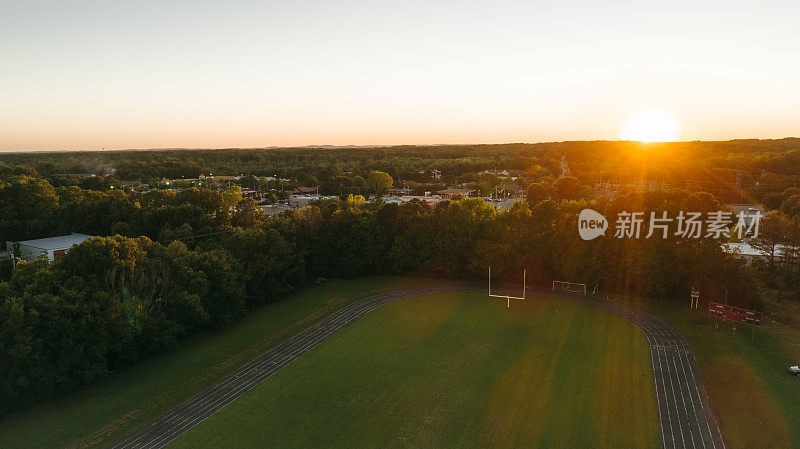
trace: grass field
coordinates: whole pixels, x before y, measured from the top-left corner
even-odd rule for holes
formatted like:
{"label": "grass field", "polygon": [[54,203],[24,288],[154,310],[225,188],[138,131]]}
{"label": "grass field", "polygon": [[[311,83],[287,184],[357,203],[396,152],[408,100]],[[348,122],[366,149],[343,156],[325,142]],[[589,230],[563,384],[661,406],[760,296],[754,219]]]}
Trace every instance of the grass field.
{"label": "grass field", "polygon": [[[654,447],[660,444],[647,346],[642,336],[628,323],[609,314],[566,301],[540,298],[506,308],[503,300],[489,300],[482,293],[429,296],[400,301],[373,311],[174,443],[175,447],[259,446],[286,447],[330,446],[481,447],[580,447]],[[179,349],[160,355],[81,390],[0,420],[0,448],[99,447],[146,422],[243,364],[348,303],[379,292],[437,281],[403,278],[377,277],[334,282],[322,287],[305,290],[257,310],[229,330],[190,337]],[[703,311],[692,311],[675,303],[639,302],[635,305],[664,319],[689,338],[699,362],[705,384],[729,448],[770,447],[800,447],[800,380],[786,374],[786,366],[800,362],[800,331],[796,326],[769,322],[752,337],[748,328],[732,337],[729,323],[717,334]]]}
{"label": "grass field", "polygon": [[65,447],[78,448],[102,446],[143,424],[257,356],[326,316],[351,301],[383,291],[433,282],[429,280],[406,278],[373,277],[347,281],[334,281],[325,286],[306,290],[289,296],[283,301],[265,306],[253,312],[234,326],[223,331],[199,335],[182,342],[179,349],[161,354],[117,374],[110,375],[96,384],[0,420],[0,448],[46,448]]}
{"label": "grass field", "polygon": [[623,319],[590,307],[556,299],[536,298],[506,306],[505,301],[488,299],[483,292],[423,296],[392,303],[366,315],[177,440],[170,447],[186,448],[213,447],[659,447],[661,442],[647,342],[640,332]]}
{"label": "grass field", "polygon": [[759,447],[782,448],[800,448],[800,379],[789,375],[786,369],[800,361],[800,331],[795,327],[768,321],[752,335],[750,326],[740,325],[734,337],[731,323],[722,324],[719,332],[715,333],[714,321],[705,310],[691,310],[687,307],[674,303],[641,303],[642,308],[662,318],[687,337],[695,353],[714,413],[717,417],[729,448],[750,448]]}

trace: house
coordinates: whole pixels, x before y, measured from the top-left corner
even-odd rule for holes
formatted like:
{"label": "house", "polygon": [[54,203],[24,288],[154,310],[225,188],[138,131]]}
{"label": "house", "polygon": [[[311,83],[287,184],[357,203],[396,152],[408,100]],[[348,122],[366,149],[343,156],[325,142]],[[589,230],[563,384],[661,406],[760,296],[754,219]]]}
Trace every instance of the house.
{"label": "house", "polygon": [[43,255],[47,260],[52,261],[62,256],[72,247],[81,243],[85,240],[95,236],[73,233],[73,234],[46,238],[16,242],[6,242],[6,246],[9,253],[16,254],[15,258],[27,261],[32,261]]}

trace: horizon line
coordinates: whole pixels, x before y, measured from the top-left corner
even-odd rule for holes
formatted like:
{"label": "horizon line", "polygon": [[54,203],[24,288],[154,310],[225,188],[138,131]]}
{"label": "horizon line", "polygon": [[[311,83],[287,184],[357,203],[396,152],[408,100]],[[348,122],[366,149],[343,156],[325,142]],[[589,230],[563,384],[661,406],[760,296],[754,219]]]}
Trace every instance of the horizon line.
{"label": "horizon line", "polygon": [[287,149],[357,149],[409,147],[475,146],[516,145],[539,145],[548,144],[609,142],[624,143],[633,143],[647,145],[692,143],[712,143],[742,141],[774,141],[800,139],[800,136],[787,136],[778,138],[735,138],[719,140],[707,140],[699,139],[691,140],[657,141],[648,142],[632,140],[607,139],[574,140],[529,142],[477,143],[440,143],[418,144],[369,144],[359,145],[351,144],[338,145],[326,144],[290,145],[282,146],[226,147],[170,147],[91,149],[46,149],[24,150],[0,150],[0,154],[57,153],[99,152],[170,151],[214,151],[237,150],[264,150]]}

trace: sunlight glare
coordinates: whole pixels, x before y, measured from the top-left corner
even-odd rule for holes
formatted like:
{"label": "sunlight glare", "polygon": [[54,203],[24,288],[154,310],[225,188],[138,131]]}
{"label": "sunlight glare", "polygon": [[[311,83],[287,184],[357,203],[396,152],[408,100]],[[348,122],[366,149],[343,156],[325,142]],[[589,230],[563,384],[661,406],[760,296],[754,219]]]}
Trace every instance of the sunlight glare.
{"label": "sunlight glare", "polygon": [[622,125],[619,130],[619,139],[624,140],[647,142],[667,142],[676,140],[679,133],[679,125],[672,115],[662,110],[649,108],[639,110],[628,118]]}

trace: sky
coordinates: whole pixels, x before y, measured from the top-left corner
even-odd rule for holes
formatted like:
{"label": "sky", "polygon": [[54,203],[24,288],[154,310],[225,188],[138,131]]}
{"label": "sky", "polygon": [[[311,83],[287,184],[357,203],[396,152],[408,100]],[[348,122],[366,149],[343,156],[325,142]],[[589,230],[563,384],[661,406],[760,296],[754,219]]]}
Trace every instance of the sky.
{"label": "sky", "polygon": [[149,148],[211,148],[322,145],[366,145],[523,142],[617,139],[621,124],[642,108],[665,111],[680,125],[679,140],[800,137],[800,1],[752,1],[464,1],[438,0],[370,1],[247,1],[241,0],[81,1],[0,0],[0,151]]}

